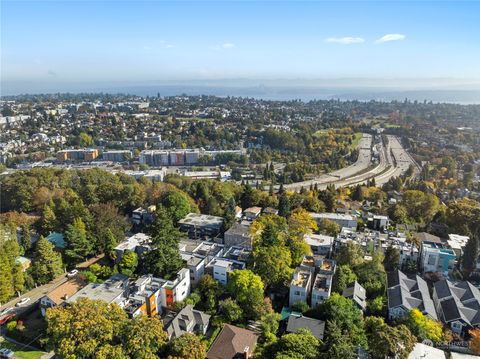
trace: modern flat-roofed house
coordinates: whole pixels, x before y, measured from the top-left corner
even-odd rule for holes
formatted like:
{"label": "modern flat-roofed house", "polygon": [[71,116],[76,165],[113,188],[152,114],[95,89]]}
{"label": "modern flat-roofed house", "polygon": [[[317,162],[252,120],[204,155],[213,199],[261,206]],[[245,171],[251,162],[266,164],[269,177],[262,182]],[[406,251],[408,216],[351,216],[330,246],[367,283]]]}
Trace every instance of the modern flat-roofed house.
{"label": "modern flat-roofed house", "polygon": [[161,313],[160,293],[162,289],[162,285],[164,282],[160,279],[156,278],[151,275],[144,275],[136,280],[131,290],[125,303],[124,309],[130,317],[135,317],[139,315],[143,315],[153,317]]}
{"label": "modern flat-roofed house", "polygon": [[342,228],[344,227],[349,228],[356,229],[358,223],[357,218],[353,216],[348,214],[332,213],[310,213],[310,216],[320,225],[323,220],[327,219],[336,223]]}
{"label": "modern flat-roofed house", "polygon": [[335,238],[333,237],[321,234],[307,234],[304,238],[306,242],[311,248],[313,254],[319,255],[323,255],[327,256],[331,254]]}
{"label": "modern flat-roofed house", "polygon": [[102,283],[91,283],[86,286],[67,299],[67,303],[71,303],[75,302],[81,298],[87,298],[93,300],[101,300],[109,304],[114,303],[120,305],[123,309],[130,288],[128,287],[129,281],[127,276],[122,274],[115,274]]}
{"label": "modern flat-roofed house", "polygon": [[119,263],[125,251],[129,251],[137,253],[140,257],[141,254],[150,250],[151,237],[143,233],[137,233],[132,236],[127,238],[115,247],[116,258],[116,262]]}
{"label": "modern flat-roofed house", "polygon": [[330,297],[332,284],[333,276],[332,274],[328,274],[318,273],[315,277],[312,288],[311,295],[311,307],[314,308],[325,300]]}
{"label": "modern flat-roofed house", "polygon": [[191,288],[190,277],[188,268],[181,268],[177,274],[176,278],[172,280],[160,279],[162,291],[161,289],[159,299],[162,307],[171,309],[175,304],[184,300],[189,296]]}
{"label": "modern flat-roofed house", "polygon": [[456,234],[448,234],[449,238],[447,242],[450,248],[454,251],[457,258],[457,259],[461,257],[463,254],[466,245],[469,239],[469,237]]}
{"label": "modern flat-roofed house", "polygon": [[404,273],[398,270],[387,273],[387,283],[388,311],[389,319],[393,319],[403,317],[412,309],[417,309],[425,315],[436,320],[438,319],[433,300],[431,299],[427,283],[419,276],[417,275],[411,278],[407,277]]}
{"label": "modern flat-roofed house", "polygon": [[234,223],[231,228],[227,230],[224,234],[224,239],[223,243],[226,247],[235,246],[243,247],[248,249],[252,249],[252,237],[249,233],[250,227],[239,223]]}
{"label": "modern flat-roofed house", "polygon": [[195,239],[200,238],[207,237],[214,238],[222,231],[224,223],[224,219],[221,217],[201,214],[193,213],[189,213],[186,217],[178,221],[179,226],[180,230],[188,233],[189,238]]}
{"label": "modern flat-roofed house", "polygon": [[454,283],[445,279],[434,283],[433,299],[440,320],[450,327],[452,331],[460,335],[466,334],[469,329],[480,327],[480,290],[467,281]]}
{"label": "modern flat-roofed house", "polygon": [[426,242],[422,242],[421,251],[420,255],[421,259],[420,265],[423,273],[432,272],[436,272],[441,273],[445,276],[448,276],[449,272],[454,268],[456,259],[456,254],[452,249],[446,248],[439,244],[434,242]]}
{"label": "modern flat-roofed house", "polygon": [[163,320],[166,331],[170,340],[181,336],[186,333],[194,333],[200,335],[205,335],[209,325],[210,315],[198,310],[194,310],[193,305],[187,305],[179,313],[170,312]]}
{"label": "modern flat-roofed house", "polygon": [[292,307],[296,303],[301,301],[308,302],[310,296],[311,290],[311,286],[313,278],[313,272],[310,270],[301,267],[297,267],[294,272],[292,281],[291,281],[289,293],[289,306]]}
{"label": "modern flat-roofed house", "polygon": [[247,359],[253,356],[259,335],[252,331],[227,324],[226,323],[212,344],[207,354],[207,359],[238,359],[242,358]]}
{"label": "modern flat-roofed house", "polygon": [[72,296],[85,286],[86,284],[82,277],[76,276],[76,277],[67,281],[59,286],[55,288],[40,299],[40,306],[41,314],[45,317],[46,309],[61,306]]}

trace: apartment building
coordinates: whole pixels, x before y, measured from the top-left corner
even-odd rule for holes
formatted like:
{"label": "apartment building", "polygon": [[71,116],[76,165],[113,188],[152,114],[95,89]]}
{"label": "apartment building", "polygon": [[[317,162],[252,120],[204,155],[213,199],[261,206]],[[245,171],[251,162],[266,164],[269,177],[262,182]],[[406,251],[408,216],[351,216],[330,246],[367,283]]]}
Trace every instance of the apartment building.
{"label": "apartment building", "polygon": [[179,226],[180,230],[188,233],[189,238],[195,239],[204,238],[213,238],[217,236],[222,231],[224,223],[224,219],[221,217],[201,214],[193,213],[189,213],[186,217],[178,221]]}
{"label": "apartment building", "polygon": [[92,149],[86,148],[88,149],[73,149],[63,150],[58,152],[56,157],[58,162],[73,161],[85,161],[87,162],[95,160],[98,157],[99,153],[97,149]]}
{"label": "apartment building", "polygon": [[116,254],[116,263],[120,262],[121,258],[122,258],[124,253],[127,251],[135,252],[140,257],[143,253],[151,250],[151,237],[143,233],[137,233],[132,236],[127,238],[116,246],[114,250]]}
{"label": "apartment building", "polygon": [[115,274],[102,283],[91,283],[84,287],[65,301],[68,303],[73,303],[82,298],[87,298],[93,300],[101,300],[109,304],[117,304],[123,308],[129,293],[129,282],[128,277],[122,274]]}
{"label": "apartment building", "polygon": [[303,238],[310,247],[314,255],[322,255],[327,256],[331,255],[334,243],[334,237],[329,236],[321,234],[308,234]]}
{"label": "apartment building", "polygon": [[311,307],[314,308],[325,300],[330,297],[333,278],[333,275],[331,274],[318,273],[315,277],[311,293]]}
{"label": "apartment building", "polygon": [[357,218],[353,216],[348,214],[334,213],[310,213],[310,216],[316,221],[319,226],[322,221],[326,219],[334,222],[338,224],[342,228],[344,227],[349,228],[356,229],[358,222]]}
{"label": "apartment building", "polygon": [[128,150],[111,150],[109,151],[104,151],[102,154],[102,159],[105,161],[120,162],[124,162],[128,160],[132,159],[132,152]]}
{"label": "apartment building", "polygon": [[252,249],[252,237],[249,233],[250,227],[240,223],[234,223],[231,228],[227,230],[224,234],[224,240],[223,242],[225,246],[229,247],[233,246],[242,247],[249,249]]}
{"label": "apartment building", "polygon": [[131,288],[130,293],[124,305],[124,309],[130,317],[135,317],[139,315],[143,315],[153,317],[162,312],[160,306],[161,304],[159,300],[163,282],[161,279],[156,278],[151,275],[144,275],[136,280]]}
{"label": "apartment building", "polygon": [[190,294],[191,286],[189,269],[183,267],[177,274],[176,278],[173,280],[159,279],[162,289],[159,296],[159,301],[162,307],[172,309],[175,303],[181,302],[187,298]]}

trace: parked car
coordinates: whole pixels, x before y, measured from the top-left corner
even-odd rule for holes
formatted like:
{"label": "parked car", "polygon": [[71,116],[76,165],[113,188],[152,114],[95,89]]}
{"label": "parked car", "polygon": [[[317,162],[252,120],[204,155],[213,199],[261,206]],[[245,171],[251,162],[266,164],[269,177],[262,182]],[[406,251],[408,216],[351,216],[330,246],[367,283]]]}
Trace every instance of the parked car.
{"label": "parked car", "polygon": [[17,303],[16,302],[16,306],[19,307],[25,304],[30,301],[30,298],[28,297],[26,297],[22,299]]}
{"label": "parked car", "polygon": [[15,353],[11,350],[7,348],[1,348],[0,351],[0,358],[13,358],[14,354]]}
{"label": "parked car", "polygon": [[4,310],[0,311],[0,316],[2,316],[12,311],[14,309],[11,307],[9,308],[5,308]]}
{"label": "parked car", "polygon": [[67,273],[67,277],[70,278],[74,277],[78,274],[78,270],[76,269],[74,269],[72,270]]}
{"label": "parked car", "polygon": [[5,315],[0,318],[0,326],[4,325],[6,323],[15,317],[15,315],[14,313],[10,313]]}

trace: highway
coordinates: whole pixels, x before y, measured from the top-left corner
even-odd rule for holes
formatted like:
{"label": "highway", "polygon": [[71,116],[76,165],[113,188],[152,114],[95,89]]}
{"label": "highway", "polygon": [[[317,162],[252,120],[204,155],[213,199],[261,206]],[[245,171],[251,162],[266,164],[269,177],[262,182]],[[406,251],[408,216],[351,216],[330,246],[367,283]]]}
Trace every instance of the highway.
{"label": "highway", "polygon": [[346,187],[358,184],[363,184],[374,178],[377,186],[381,186],[387,182],[391,178],[403,175],[412,164],[416,172],[418,172],[418,167],[412,158],[406,151],[401,144],[398,138],[387,134],[387,143],[378,143],[373,146],[375,151],[378,155],[379,160],[376,162],[372,161],[372,135],[364,134],[359,145],[359,156],[356,162],[352,165],[347,167],[318,177],[311,180],[285,185],[286,189],[294,191],[300,191],[302,187],[307,188],[316,184],[319,189],[323,189],[332,184],[336,187]]}

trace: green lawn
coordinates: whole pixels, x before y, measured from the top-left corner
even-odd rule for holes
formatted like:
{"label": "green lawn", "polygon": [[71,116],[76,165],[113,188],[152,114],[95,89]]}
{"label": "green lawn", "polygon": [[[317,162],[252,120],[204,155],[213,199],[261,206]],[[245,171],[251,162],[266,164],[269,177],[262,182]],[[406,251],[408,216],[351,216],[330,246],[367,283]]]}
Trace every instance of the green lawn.
{"label": "green lawn", "polygon": [[14,351],[14,358],[23,359],[37,359],[41,358],[41,356],[45,354],[45,352],[32,350],[27,348],[23,348],[20,346],[16,344],[12,343],[8,341],[3,338],[0,338],[4,340],[0,342],[0,347],[10,349]]}
{"label": "green lawn", "polygon": [[354,139],[352,143],[351,148],[352,150],[357,148],[359,144],[362,137],[363,137],[363,133],[359,132],[356,132],[355,135]]}

